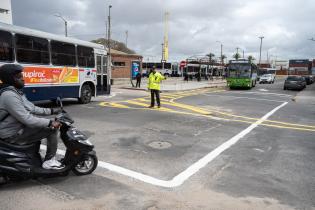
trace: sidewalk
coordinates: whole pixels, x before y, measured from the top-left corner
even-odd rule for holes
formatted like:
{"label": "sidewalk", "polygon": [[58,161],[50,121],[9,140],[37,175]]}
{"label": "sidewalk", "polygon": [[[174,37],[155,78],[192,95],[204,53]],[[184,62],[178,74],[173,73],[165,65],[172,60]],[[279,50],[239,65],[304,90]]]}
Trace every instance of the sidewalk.
{"label": "sidewalk", "polygon": [[[222,80],[221,78],[216,78],[212,80],[202,80],[199,82],[195,80],[191,81],[184,81],[183,78],[173,78],[169,77],[161,82],[161,91],[167,91],[165,92],[172,91],[178,91],[196,89],[202,88],[219,87],[225,87],[226,85],[226,80]],[[115,84],[111,87],[118,89],[122,89],[143,90],[147,90],[147,78],[142,78],[141,83],[141,88],[138,88],[132,87],[131,82],[126,80],[126,82],[115,85]]]}
{"label": "sidewalk", "polygon": [[307,86],[304,90],[299,92],[295,98],[295,100],[297,103],[301,103],[311,105],[315,105],[315,83],[312,84]]}

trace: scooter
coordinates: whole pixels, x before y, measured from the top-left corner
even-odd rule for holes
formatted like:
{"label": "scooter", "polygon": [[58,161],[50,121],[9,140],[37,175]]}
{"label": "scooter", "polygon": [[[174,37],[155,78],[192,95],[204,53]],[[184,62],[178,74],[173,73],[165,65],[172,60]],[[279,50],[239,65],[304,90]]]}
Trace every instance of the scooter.
{"label": "scooter", "polygon": [[60,133],[60,137],[66,147],[66,151],[64,157],[61,161],[65,166],[63,169],[55,170],[46,169],[42,168],[42,163],[43,161],[39,152],[40,148],[41,142],[38,142],[26,145],[14,145],[0,140],[0,181],[2,177],[2,184],[5,184],[11,181],[20,180],[35,179],[43,177],[45,178],[49,177],[66,176],[71,171],[78,176],[90,174],[96,169],[98,163],[98,159],[94,150],[94,146],[85,135],[72,125],[74,122],[69,115],[63,108],[61,99],[56,99],[60,104],[62,112],[56,116],[56,121],[61,122]]}

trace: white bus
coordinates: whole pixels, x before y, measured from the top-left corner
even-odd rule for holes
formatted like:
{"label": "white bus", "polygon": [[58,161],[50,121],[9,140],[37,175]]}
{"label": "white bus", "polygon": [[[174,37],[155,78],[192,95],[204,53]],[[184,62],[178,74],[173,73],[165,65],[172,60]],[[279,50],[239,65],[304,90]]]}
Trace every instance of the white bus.
{"label": "white bus", "polygon": [[[29,100],[35,101],[44,100],[54,100],[58,97],[65,98],[78,98],[80,103],[89,103],[92,96],[96,96],[97,89],[110,88],[108,81],[106,67],[107,59],[107,55],[103,45],[57,35],[8,24],[0,23],[0,65],[8,63],[14,63],[22,65],[25,68],[23,74],[25,82],[25,86],[24,91]],[[103,83],[105,83],[103,87],[97,86],[97,82],[101,83],[101,78],[103,78]]]}
{"label": "white bus", "polygon": [[151,68],[153,68],[154,65],[156,69],[159,72],[163,75],[168,77],[169,76],[179,76],[181,75],[179,70],[179,66],[178,63],[174,63],[166,62],[164,64],[164,68],[163,70],[163,66],[161,62],[142,62],[142,76],[148,76],[148,74]]}

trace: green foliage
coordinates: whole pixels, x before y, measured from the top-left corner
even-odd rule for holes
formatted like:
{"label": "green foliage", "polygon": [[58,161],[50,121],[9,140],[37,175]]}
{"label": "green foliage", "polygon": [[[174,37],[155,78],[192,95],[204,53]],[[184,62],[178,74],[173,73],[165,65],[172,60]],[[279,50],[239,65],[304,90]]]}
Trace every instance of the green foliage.
{"label": "green foliage", "polygon": [[234,58],[237,60],[242,56],[238,53],[236,53],[233,55],[233,59]]}
{"label": "green foliage", "polygon": [[251,55],[250,56],[249,54],[248,59],[250,63],[254,60],[256,59]]}

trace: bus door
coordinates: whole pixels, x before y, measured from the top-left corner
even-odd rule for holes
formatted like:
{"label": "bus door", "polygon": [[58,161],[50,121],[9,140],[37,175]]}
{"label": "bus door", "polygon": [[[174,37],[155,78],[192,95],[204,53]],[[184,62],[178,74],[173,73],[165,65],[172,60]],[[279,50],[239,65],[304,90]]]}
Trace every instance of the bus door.
{"label": "bus door", "polygon": [[97,70],[97,94],[102,94],[107,93],[109,92],[108,81],[107,61],[107,56],[101,54],[97,54],[96,56]]}

